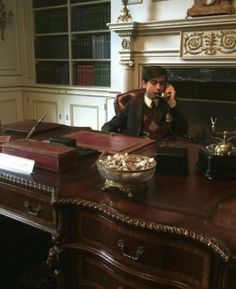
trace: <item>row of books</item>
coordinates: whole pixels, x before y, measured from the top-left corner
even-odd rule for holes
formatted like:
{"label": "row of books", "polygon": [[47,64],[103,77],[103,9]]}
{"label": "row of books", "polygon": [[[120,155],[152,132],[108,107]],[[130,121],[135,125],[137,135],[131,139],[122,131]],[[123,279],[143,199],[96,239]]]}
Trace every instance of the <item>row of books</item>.
{"label": "row of books", "polygon": [[72,57],[75,58],[82,58],[103,59],[109,59],[110,57],[110,34],[105,34],[101,35],[98,35],[79,37],[73,40],[72,45]]}
{"label": "row of books", "polygon": [[72,27],[72,31],[85,31],[89,30],[108,29],[106,23],[110,22],[110,3],[104,3],[106,4],[90,6],[86,7],[86,6],[73,7],[72,12],[72,21],[71,25]]}
{"label": "row of books", "polygon": [[97,63],[93,64],[75,64],[74,67],[74,85],[91,86],[110,86],[110,64],[108,63]]}
{"label": "row of books", "polygon": [[38,11],[35,11],[35,33],[39,34],[40,33],[49,33],[64,32],[68,32],[67,12],[67,8],[62,8],[58,9],[54,9]]}
{"label": "row of books", "polygon": [[66,36],[54,36],[48,37],[42,36],[44,37],[39,37],[35,38],[35,54],[36,58],[50,58],[54,59],[67,58],[69,57],[68,42],[68,37]]}
{"label": "row of books", "polygon": [[[52,6],[65,5],[67,4],[67,0],[33,0],[33,8],[39,8],[48,7]],[[71,2],[72,4],[77,3],[85,2],[85,0],[71,0]],[[86,2],[95,1],[93,0],[86,0]]]}
{"label": "row of books", "polygon": [[[74,72],[73,70],[74,85],[89,86],[110,86],[110,63],[102,62],[97,63],[93,63],[87,64],[77,63],[73,65]],[[36,65],[36,79],[37,83],[52,84],[60,84],[69,85],[69,67],[68,63],[62,62],[53,63],[51,62],[37,62]]]}
{"label": "row of books", "polygon": [[52,84],[61,84],[68,85],[69,83],[69,68],[68,63],[57,63],[41,62],[36,64],[36,79],[37,83]]}
{"label": "row of books", "polygon": [[53,6],[61,5],[65,5],[67,4],[67,0],[42,0],[44,1],[40,0],[33,0],[33,8],[39,8]]}
{"label": "row of books", "polygon": [[[110,22],[110,3],[106,4],[86,7],[82,6],[77,7],[73,7],[72,12],[72,18],[71,23],[72,31],[102,30],[108,29],[106,23]],[[55,8],[55,9],[35,11],[35,33],[38,34],[43,33],[47,33],[68,32],[67,12],[67,8]]]}
{"label": "row of books", "polygon": [[[72,58],[77,59],[77,58],[100,59],[110,59],[110,34],[105,35],[87,36],[79,37],[73,40],[72,45]],[[36,58],[53,59],[61,59],[69,57],[68,40],[67,36],[53,36],[49,37],[45,36],[35,37],[35,54]]]}

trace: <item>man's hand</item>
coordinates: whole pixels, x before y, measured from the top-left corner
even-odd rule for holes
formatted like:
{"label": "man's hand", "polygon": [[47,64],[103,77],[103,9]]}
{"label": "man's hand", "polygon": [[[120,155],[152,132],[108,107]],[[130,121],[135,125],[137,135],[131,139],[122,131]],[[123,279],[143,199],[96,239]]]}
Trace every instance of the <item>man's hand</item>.
{"label": "man's hand", "polygon": [[167,101],[168,105],[172,108],[174,108],[176,105],[176,100],[175,98],[176,94],[175,87],[174,89],[173,85],[169,84],[166,86],[165,93],[166,94],[170,97],[169,98]]}

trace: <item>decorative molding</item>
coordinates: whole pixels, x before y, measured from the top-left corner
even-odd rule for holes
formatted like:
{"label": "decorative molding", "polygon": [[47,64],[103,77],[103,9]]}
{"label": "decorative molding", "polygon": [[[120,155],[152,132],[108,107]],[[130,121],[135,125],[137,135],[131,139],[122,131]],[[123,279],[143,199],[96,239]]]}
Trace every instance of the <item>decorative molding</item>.
{"label": "decorative molding", "polygon": [[[187,55],[180,57],[180,51],[181,47],[180,45],[178,51],[174,51],[161,47],[156,50],[137,50],[138,45],[142,36],[145,42],[151,41],[153,44],[155,36],[171,36],[178,37],[180,42],[181,35],[185,35],[187,33],[205,33],[209,31],[217,32],[221,31],[235,31],[236,15],[216,15],[218,16],[189,18],[176,20],[140,22],[120,23],[109,23],[108,26],[110,30],[118,34],[121,39],[120,60],[120,64],[126,64],[130,61],[135,62],[140,61],[140,59],[149,57],[149,62],[154,62],[162,63],[162,59],[166,63],[175,61],[176,64],[184,63],[184,65],[188,65],[190,63],[186,61]],[[194,61],[194,64],[199,65],[209,65],[209,63],[206,64],[203,60],[211,61],[213,66],[224,66],[227,61],[227,66],[235,66],[236,62],[235,55],[227,49],[227,54],[225,50],[217,53],[216,56],[209,55],[198,57],[199,61]],[[229,37],[229,33],[227,32],[223,40],[227,42],[234,40],[232,36]],[[217,57],[217,63],[213,62]],[[166,59],[167,53],[170,58]],[[161,40],[163,43],[163,38]]]}
{"label": "decorative molding", "polygon": [[121,59],[120,63],[126,67],[127,68],[132,68],[134,65],[133,50],[134,50],[133,46],[134,42],[134,34],[136,30],[137,22],[133,22],[129,23],[125,23],[109,24],[108,25],[112,31],[112,27],[117,27],[114,29],[118,28],[119,32],[118,33],[121,38],[121,49],[120,53],[121,55]]}
{"label": "decorative molding", "polygon": [[225,262],[236,262],[236,255],[232,255],[228,248],[220,241],[216,239],[200,233],[180,227],[168,225],[165,225],[149,221],[144,219],[133,217],[123,214],[104,204],[80,199],[65,199],[67,200],[59,199],[55,204],[56,207],[66,207],[75,206],[82,208],[91,209],[95,211],[99,214],[103,214],[111,219],[116,222],[117,221],[130,226],[144,230],[144,229],[159,233],[170,234],[181,237],[185,239],[193,240],[198,242],[210,249],[217,254],[223,258]]}
{"label": "decorative molding", "polygon": [[204,17],[190,18],[178,20],[159,21],[141,22],[119,23],[109,23],[108,26],[110,30],[116,32],[120,37],[124,37],[128,35],[136,36],[147,35],[147,36],[158,35],[179,34],[180,32],[187,31],[199,31],[203,30],[205,31],[210,30],[235,29],[236,17],[235,15],[228,15],[226,16],[218,16]]}
{"label": "decorative molding", "polygon": [[[22,70],[21,63],[21,44],[23,40],[22,32],[21,27],[21,13],[22,5],[21,1],[15,0],[5,1],[7,7],[9,7],[14,15],[13,20],[11,24],[6,24],[5,31],[5,37],[3,42],[0,38],[1,52],[0,74],[1,80],[2,85],[13,83],[18,85],[21,81],[22,73],[21,68]],[[1,29],[0,32],[1,34]]]}
{"label": "decorative molding", "polygon": [[58,192],[56,188],[51,186],[39,183],[34,181],[28,180],[25,178],[12,175],[4,172],[0,172],[0,180],[6,182],[8,182],[14,184],[20,185],[27,188],[28,189],[35,189],[40,191],[51,195],[51,203],[53,203],[56,201]]}
{"label": "decorative molding", "polygon": [[121,60],[120,63],[122,65],[127,69],[133,69],[135,64],[134,61],[130,60],[124,61],[126,60]]}
{"label": "decorative molding", "polygon": [[14,15],[12,11],[6,11],[5,8],[5,3],[4,5],[3,0],[0,0],[0,26],[1,40],[4,40],[4,35],[6,24],[8,24],[12,22],[13,15]]}
{"label": "decorative molding", "polygon": [[120,52],[121,57],[120,58],[120,64],[124,66],[129,69],[133,68],[135,64],[135,61],[133,53],[131,50],[126,51],[126,50]]}
{"label": "decorative molding", "polygon": [[230,59],[236,58],[236,30],[214,30],[210,31],[188,32],[182,32],[181,37],[181,49],[180,54],[183,59],[209,58],[232,58]]}

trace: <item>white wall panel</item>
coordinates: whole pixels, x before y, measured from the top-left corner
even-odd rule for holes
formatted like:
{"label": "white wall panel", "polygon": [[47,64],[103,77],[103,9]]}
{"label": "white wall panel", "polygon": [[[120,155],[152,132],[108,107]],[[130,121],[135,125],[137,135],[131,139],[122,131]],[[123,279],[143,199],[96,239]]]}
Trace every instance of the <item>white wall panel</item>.
{"label": "white wall panel", "polygon": [[20,88],[18,89],[20,90],[14,89],[4,89],[0,90],[0,118],[2,125],[7,124],[23,120],[23,97]]}
{"label": "white wall panel", "polygon": [[5,10],[7,13],[10,9],[13,13],[12,23],[7,23],[5,28],[4,35],[4,40],[0,39],[0,75],[9,76],[19,75],[20,71],[20,57],[19,42],[20,44],[19,33],[18,28],[20,27],[16,3],[16,0],[7,0],[9,1],[4,1],[5,6]]}

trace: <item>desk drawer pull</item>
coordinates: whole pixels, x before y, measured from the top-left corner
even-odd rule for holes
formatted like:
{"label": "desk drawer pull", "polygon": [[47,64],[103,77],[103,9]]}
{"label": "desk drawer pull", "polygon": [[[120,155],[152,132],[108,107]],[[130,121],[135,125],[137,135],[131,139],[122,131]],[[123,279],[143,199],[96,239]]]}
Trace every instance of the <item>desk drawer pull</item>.
{"label": "desk drawer pull", "polygon": [[38,217],[40,212],[42,211],[42,208],[39,204],[36,208],[34,212],[32,209],[32,207],[29,201],[24,201],[24,206],[26,210],[27,213],[33,216],[34,216]]}
{"label": "desk drawer pull", "polygon": [[118,242],[118,246],[121,250],[123,256],[134,261],[136,261],[140,260],[140,259],[144,253],[145,252],[145,248],[141,246],[136,250],[136,254],[137,255],[133,256],[127,253],[128,249],[126,249],[127,247],[124,242],[123,240],[119,240]]}

